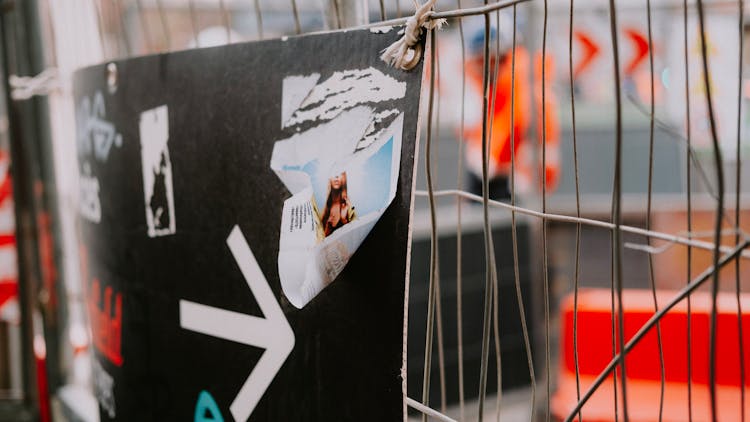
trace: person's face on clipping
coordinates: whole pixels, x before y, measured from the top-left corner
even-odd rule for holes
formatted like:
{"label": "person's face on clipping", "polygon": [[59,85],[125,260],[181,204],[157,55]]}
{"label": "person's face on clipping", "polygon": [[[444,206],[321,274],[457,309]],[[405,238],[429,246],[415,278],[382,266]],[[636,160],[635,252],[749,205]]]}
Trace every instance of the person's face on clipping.
{"label": "person's face on clipping", "polygon": [[330,182],[332,189],[339,190],[341,189],[345,175],[344,173],[340,173],[342,174],[337,174],[332,177],[331,176]]}
{"label": "person's face on clipping", "polygon": [[346,183],[346,172],[333,174],[329,180],[329,195],[327,199],[322,221],[324,228],[324,235],[327,237],[336,230],[354,219],[354,208],[349,202]]}

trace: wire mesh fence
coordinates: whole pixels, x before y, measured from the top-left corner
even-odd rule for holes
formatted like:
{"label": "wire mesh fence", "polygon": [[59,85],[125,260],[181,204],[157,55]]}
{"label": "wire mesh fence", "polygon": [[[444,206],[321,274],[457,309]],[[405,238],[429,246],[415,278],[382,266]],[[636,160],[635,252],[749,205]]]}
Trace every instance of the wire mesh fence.
{"label": "wire mesh fence", "polygon": [[[745,399],[747,348],[744,332],[748,272],[742,262],[749,257],[747,232],[746,139],[745,27],[743,2],[624,2],[524,1],[474,2],[436,1],[427,19],[449,19],[447,28],[425,30],[427,75],[423,85],[421,172],[417,183],[408,338],[408,405],[426,420],[482,420],[486,419],[581,420],[605,416],[608,420],[726,420],[747,415]],[[72,96],[65,79],[75,67],[118,58],[345,28],[404,24],[421,3],[383,0],[376,2],[339,0],[271,2],[228,0],[77,0],[74,5],[40,1],[41,18],[48,22],[49,66],[58,68],[58,85],[51,95],[53,115],[72,116]],[[55,154],[68,245],[74,245],[76,182],[65,168],[74,161],[62,140]],[[73,263],[65,268],[72,309],[84,309]],[[55,138],[74,139],[72,124],[61,117],[52,122]],[[646,342],[654,343],[653,353],[632,352]],[[669,319],[678,313],[686,315],[678,324]],[[597,309],[603,320],[590,324]],[[726,375],[727,364],[737,373]]]}

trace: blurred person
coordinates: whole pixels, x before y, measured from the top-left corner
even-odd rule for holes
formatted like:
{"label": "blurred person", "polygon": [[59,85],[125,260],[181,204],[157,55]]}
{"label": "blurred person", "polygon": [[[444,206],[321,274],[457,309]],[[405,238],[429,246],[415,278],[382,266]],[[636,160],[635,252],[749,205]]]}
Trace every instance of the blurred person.
{"label": "blurred person", "polygon": [[[530,60],[528,51],[521,44],[520,34],[516,33],[515,66],[513,62],[513,25],[509,19],[501,20],[499,27],[494,25],[490,29],[489,52],[489,98],[487,114],[488,169],[489,198],[506,201],[511,197],[510,181],[511,173],[511,145],[515,156],[515,182],[517,189],[528,192],[534,179],[533,168],[540,169],[542,158],[539,150],[537,165],[534,165],[533,148],[525,140],[530,137],[530,121],[534,118],[536,136],[542,143],[542,53],[534,54],[534,74],[529,73]],[[559,127],[555,101],[552,89],[553,61],[548,53],[546,60],[546,86],[545,109],[546,145],[546,178],[548,190],[553,190],[557,185],[559,177]],[[482,137],[483,125],[481,111],[465,122],[464,137],[466,144],[466,161],[469,179],[467,188],[472,193],[482,195]],[[483,94],[485,28],[476,31],[469,44],[469,56],[464,64],[468,91],[473,91],[471,98],[478,99],[481,108]],[[542,176],[540,171],[537,177],[541,184]],[[533,95],[530,81],[533,75]],[[512,91],[514,98],[511,102]]]}

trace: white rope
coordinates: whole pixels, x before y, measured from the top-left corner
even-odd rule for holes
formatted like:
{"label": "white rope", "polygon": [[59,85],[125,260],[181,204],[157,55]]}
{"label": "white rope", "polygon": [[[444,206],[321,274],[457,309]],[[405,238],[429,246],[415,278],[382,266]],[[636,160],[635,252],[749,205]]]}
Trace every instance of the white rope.
{"label": "white rope", "polygon": [[9,82],[11,89],[11,97],[15,100],[26,100],[38,95],[47,95],[60,87],[58,76],[58,72],[56,68],[48,68],[37,75],[32,77],[28,76],[24,77],[20,77],[16,75],[10,75]]}
{"label": "white rope", "polygon": [[429,30],[435,28],[439,29],[446,22],[445,19],[440,19],[430,20],[429,17],[433,13],[432,9],[437,0],[428,0],[420,6],[415,2],[416,9],[415,14],[407,19],[406,26],[403,31],[403,36],[384,50],[381,55],[381,59],[390,65],[405,70],[410,70],[418,63],[421,58],[423,48],[419,42],[423,28]]}

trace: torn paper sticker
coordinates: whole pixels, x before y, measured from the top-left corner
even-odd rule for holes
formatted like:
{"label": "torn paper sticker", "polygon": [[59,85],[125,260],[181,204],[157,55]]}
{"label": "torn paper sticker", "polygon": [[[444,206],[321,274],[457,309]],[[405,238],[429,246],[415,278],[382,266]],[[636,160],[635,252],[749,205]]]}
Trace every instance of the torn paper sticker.
{"label": "torn paper sticker", "polygon": [[145,209],[149,237],[154,237],[174,234],[176,230],[175,218],[172,168],[168,146],[169,130],[168,107],[164,105],[141,113],[139,124]]}
{"label": "torn paper sticker", "polygon": [[314,74],[305,77],[299,76],[293,76],[285,78],[282,104],[288,104],[293,102],[292,98],[298,98],[300,90],[307,92],[297,109],[288,116],[282,116],[282,127],[286,128],[303,123],[334,119],[343,111],[360,104],[376,103],[403,98],[406,92],[406,83],[397,81],[391,77],[374,68],[365,69],[351,70],[336,72],[322,82],[312,85],[309,81],[316,80],[321,76]]}
{"label": "torn paper sticker", "polygon": [[[318,74],[288,77],[283,86],[282,127],[288,127],[311,121],[318,124],[275,143],[270,166],[293,195],[283,205],[278,262],[282,290],[293,305],[301,309],[339,275],[395,197],[399,172],[404,113],[386,106],[387,101],[402,98],[405,94],[405,85],[373,68],[338,72],[320,82]],[[299,105],[295,111],[290,110],[289,104]],[[302,100],[300,90],[307,94]]]}

